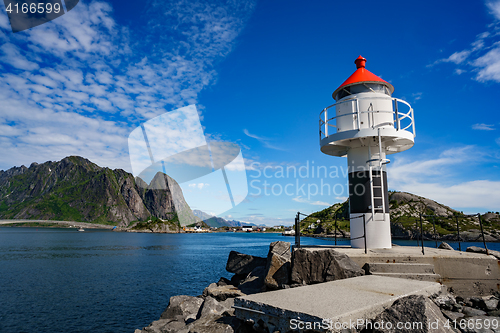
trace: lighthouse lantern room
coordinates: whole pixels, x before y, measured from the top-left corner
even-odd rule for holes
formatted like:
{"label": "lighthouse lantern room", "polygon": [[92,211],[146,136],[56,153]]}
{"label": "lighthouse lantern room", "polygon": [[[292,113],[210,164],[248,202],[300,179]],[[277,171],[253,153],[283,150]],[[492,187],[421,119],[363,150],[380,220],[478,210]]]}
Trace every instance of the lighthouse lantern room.
{"label": "lighthouse lantern room", "polygon": [[325,108],[320,114],[320,146],[323,153],[334,156],[347,156],[348,161],[351,246],[355,248],[391,248],[391,238],[386,165],[389,161],[387,155],[407,150],[413,146],[415,134],[413,110],[408,102],[392,97],[394,87],[365,68],[366,59],[360,56],[355,61],[357,69],[348,79],[333,92],[332,96],[336,103]]}

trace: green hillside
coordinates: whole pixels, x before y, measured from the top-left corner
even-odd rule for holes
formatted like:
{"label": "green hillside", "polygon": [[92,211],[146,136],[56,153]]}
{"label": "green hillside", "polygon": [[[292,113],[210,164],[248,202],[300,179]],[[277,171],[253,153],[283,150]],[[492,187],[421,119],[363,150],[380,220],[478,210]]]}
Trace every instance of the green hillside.
{"label": "green hillside", "polygon": [[[440,236],[455,235],[457,231],[457,220],[460,228],[460,232],[477,232],[480,228],[479,220],[477,216],[468,216],[463,213],[429,199],[412,194],[403,192],[389,192],[391,220],[391,227],[393,236],[415,238],[419,233],[420,214],[424,215],[422,219],[424,234],[428,236],[433,233],[433,220],[435,224],[436,231]],[[337,226],[342,231],[349,232],[348,205],[348,200],[343,203],[338,203],[320,211],[314,213],[305,218],[301,222],[301,229],[303,234],[332,234],[335,229],[335,220],[337,220]],[[481,219],[485,232],[494,237],[498,236],[500,239],[500,217],[499,212],[488,212],[481,215]]]}
{"label": "green hillside", "polygon": [[71,156],[56,162],[48,162],[41,164],[34,163],[28,168],[24,166],[12,168],[6,171],[0,171],[0,219],[30,219],[76,221],[116,225],[125,227],[136,221],[145,221],[151,216],[169,221],[174,212],[187,224],[195,222],[195,218],[183,197],[180,188],[177,183],[166,175],[158,173],[153,180],[164,182],[164,189],[160,189],[145,187],[143,181],[134,179],[133,175],[121,169],[113,170],[101,167],[84,158],[76,156]]}

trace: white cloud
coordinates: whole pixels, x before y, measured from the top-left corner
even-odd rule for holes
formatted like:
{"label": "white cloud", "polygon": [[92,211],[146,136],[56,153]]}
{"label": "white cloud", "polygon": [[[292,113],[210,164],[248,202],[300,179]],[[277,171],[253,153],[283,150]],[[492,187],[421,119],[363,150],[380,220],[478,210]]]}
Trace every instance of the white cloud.
{"label": "white cloud", "polygon": [[320,201],[312,201],[305,198],[303,198],[300,196],[296,197],[291,199],[296,202],[310,204],[310,205],[325,206],[332,206],[329,203]]}
{"label": "white cloud", "polygon": [[188,185],[189,187],[201,189],[208,187],[210,185],[207,183],[192,183]]}
{"label": "white cloud", "polygon": [[488,52],[484,55],[478,58],[473,62],[473,66],[477,67],[480,70],[476,76],[476,80],[482,82],[489,81],[493,81],[500,82],[500,43],[495,43],[496,47]]}
{"label": "white cloud", "polygon": [[500,138],[497,138],[496,141],[497,144],[500,145]]}
{"label": "white cloud", "polygon": [[463,50],[465,51],[456,52],[454,53],[445,60],[442,61],[452,62],[456,64],[460,64],[467,59],[467,58],[470,54],[470,51],[468,50]]}
{"label": "white cloud", "polygon": [[477,123],[479,124],[474,124],[472,125],[472,129],[477,130],[484,130],[488,131],[495,130],[494,125],[495,124],[491,124]]}
{"label": "white cloud", "polygon": [[412,193],[429,198],[452,208],[473,213],[470,209],[497,210],[500,199],[500,181],[480,180],[465,182],[450,186],[446,186],[439,183],[420,183],[416,182],[405,184],[403,191]]}
{"label": "white cloud", "polygon": [[26,59],[19,51],[17,47],[10,43],[7,43],[0,46],[0,51],[2,52],[2,56],[0,57],[0,61],[10,65],[18,69],[27,70],[33,70],[38,69],[39,65]]}
{"label": "white cloud", "polygon": [[459,75],[468,72],[463,67],[469,67],[470,72],[476,73],[474,79],[480,82],[492,81],[496,82],[500,82],[500,44],[498,30],[498,20],[500,20],[500,1],[487,1],[486,4],[491,14],[495,17],[496,21],[488,27],[491,30],[478,34],[475,41],[471,43],[470,47],[464,50],[454,52],[453,54],[446,58],[438,60],[429,66],[430,67],[440,63],[446,62],[461,66],[462,68],[455,68],[455,73]]}
{"label": "white cloud", "polygon": [[246,135],[257,140],[262,144],[264,145],[264,147],[276,150],[286,151],[286,149],[271,144],[271,139],[255,135],[256,134],[252,134],[246,129],[243,130],[243,131],[245,135]]}
{"label": "white cloud", "polygon": [[3,10],[0,15],[0,28],[7,29],[5,30],[9,30],[11,29],[9,21],[8,16],[3,13]]}
{"label": "white cloud", "polygon": [[[19,34],[6,34],[0,29],[1,51],[0,98],[2,117],[5,122],[0,157],[0,169],[35,161],[42,162],[48,159],[59,159],[72,154],[81,155],[102,165],[130,169],[127,145],[127,137],[131,130],[143,122],[160,114],[197,102],[198,93],[207,86],[214,83],[217,75],[212,65],[231,51],[236,37],[244,26],[255,5],[254,1],[231,2],[217,5],[180,0],[176,2],[151,1],[145,31],[130,31],[114,22],[111,6],[103,1],[81,2],[71,11],[57,19]],[[10,29],[5,13],[0,10],[0,28]],[[34,133],[28,129],[42,127],[48,130],[47,134]],[[3,65],[16,67],[9,73]]]}
{"label": "white cloud", "polygon": [[23,131],[21,129],[6,125],[1,125],[0,123],[0,136],[16,136],[20,135]]}
{"label": "white cloud", "polygon": [[415,102],[421,99],[423,94],[422,92],[418,92],[416,93],[412,93],[412,95],[411,95],[413,99],[414,103]]}
{"label": "white cloud", "polygon": [[500,181],[496,180],[496,173],[489,175],[484,172],[478,174],[479,179],[467,181],[460,181],[456,176],[462,166],[466,165],[470,167],[473,162],[486,158],[476,147],[469,146],[445,150],[436,158],[421,159],[417,160],[398,159],[388,170],[389,188],[412,193],[429,198],[458,210],[477,209],[488,210],[497,209],[500,201]]}
{"label": "white cloud", "polygon": [[500,20],[500,1],[488,1],[486,4],[492,15],[498,20]]}
{"label": "white cloud", "polygon": [[[438,158],[430,159],[413,159],[409,160],[404,158],[398,158],[395,162],[390,164],[388,173],[390,174],[389,179],[392,183],[404,182],[409,179],[415,179],[424,176],[426,177],[446,174],[450,166],[458,164],[477,156],[477,152],[473,146],[466,146],[466,147],[450,149],[443,151]],[[399,187],[395,186],[394,188],[399,190]]]}

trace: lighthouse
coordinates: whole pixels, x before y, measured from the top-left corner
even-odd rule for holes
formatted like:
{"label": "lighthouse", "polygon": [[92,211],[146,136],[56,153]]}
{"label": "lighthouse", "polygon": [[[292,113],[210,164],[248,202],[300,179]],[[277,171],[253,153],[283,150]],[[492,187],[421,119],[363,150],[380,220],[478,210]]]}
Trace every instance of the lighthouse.
{"label": "lighthouse", "polygon": [[387,155],[407,150],[413,146],[415,133],[413,109],[408,102],[392,97],[394,86],[364,68],[367,60],[360,55],[355,61],[357,70],[333,92],[332,96],[336,103],[324,108],[320,114],[320,147],[324,154],[341,157],[347,156],[348,164],[349,202],[351,246],[356,248],[391,248],[391,237],[386,165],[390,162]]}

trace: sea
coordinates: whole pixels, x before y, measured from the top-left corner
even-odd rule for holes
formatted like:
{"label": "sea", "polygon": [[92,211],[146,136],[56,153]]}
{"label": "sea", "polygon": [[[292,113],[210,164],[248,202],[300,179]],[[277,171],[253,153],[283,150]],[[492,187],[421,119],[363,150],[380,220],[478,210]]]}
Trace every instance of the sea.
{"label": "sea", "polygon": [[[271,242],[279,240],[293,242],[295,238],[274,233],[232,233],[174,234],[131,233],[88,229],[81,233],[74,228],[43,228],[1,227],[0,232],[0,332],[16,333],[25,332],[94,332],[133,332],[158,319],[167,306],[171,295],[200,295],[205,287],[223,277],[230,278],[231,274],[224,269],[230,250],[266,257]],[[301,245],[333,245],[335,240],[301,237]],[[395,244],[417,246],[416,241],[402,241],[394,240]],[[489,249],[500,250],[500,243],[488,243]],[[469,246],[482,246],[482,243],[462,243],[462,250]],[[349,240],[338,240],[337,245],[349,245]],[[425,246],[434,247],[435,242],[425,242]],[[454,248],[458,249],[458,243],[450,242]]]}

